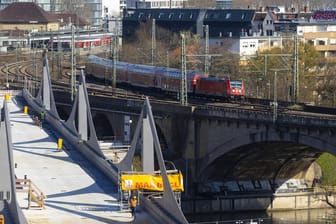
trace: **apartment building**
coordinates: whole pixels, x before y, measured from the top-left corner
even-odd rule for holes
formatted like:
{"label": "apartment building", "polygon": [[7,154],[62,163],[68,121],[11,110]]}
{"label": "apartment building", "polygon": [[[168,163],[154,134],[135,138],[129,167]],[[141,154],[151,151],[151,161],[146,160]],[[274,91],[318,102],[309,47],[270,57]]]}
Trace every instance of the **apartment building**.
{"label": "apartment building", "polygon": [[309,22],[299,23],[297,27],[297,35],[303,39],[307,42],[315,46],[316,50],[320,52],[323,57],[336,59],[336,10],[319,10],[314,12],[313,12],[312,16]]}

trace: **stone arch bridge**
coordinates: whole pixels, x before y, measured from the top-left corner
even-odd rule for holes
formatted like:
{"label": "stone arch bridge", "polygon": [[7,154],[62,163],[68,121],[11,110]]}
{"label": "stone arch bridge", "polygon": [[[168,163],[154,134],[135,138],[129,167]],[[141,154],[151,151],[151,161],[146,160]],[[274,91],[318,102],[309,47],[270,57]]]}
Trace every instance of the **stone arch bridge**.
{"label": "stone arch bridge", "polygon": [[[307,180],[307,185],[312,186],[315,177],[310,177],[307,172],[313,163],[324,151],[336,155],[336,115],[309,114],[298,111],[278,111],[275,121],[273,111],[257,111],[250,109],[201,106],[197,107],[151,102],[156,125],[165,158],[174,162],[177,167],[182,170],[185,177],[186,191],[190,193],[200,189],[195,187],[210,182],[216,182],[232,180],[268,180],[273,192],[277,189],[277,180],[294,178]],[[130,130],[132,136],[143,102],[133,100],[90,96],[91,107],[98,138],[113,136],[122,140],[125,134],[125,124],[124,119],[125,115],[130,116],[130,120],[133,120]],[[68,96],[61,92],[54,92],[55,98],[58,110],[61,116],[68,113],[71,103]]]}

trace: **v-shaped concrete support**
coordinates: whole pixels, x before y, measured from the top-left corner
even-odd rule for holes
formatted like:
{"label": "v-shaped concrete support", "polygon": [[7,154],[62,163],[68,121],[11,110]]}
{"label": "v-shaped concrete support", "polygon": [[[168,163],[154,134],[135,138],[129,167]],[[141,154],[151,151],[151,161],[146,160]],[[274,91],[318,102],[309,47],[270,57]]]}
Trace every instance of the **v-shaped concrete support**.
{"label": "v-shaped concrete support", "polygon": [[50,77],[48,62],[47,54],[45,51],[43,54],[43,70],[40,88],[36,97],[41,106],[46,110],[50,111],[50,113],[54,116],[59,119],[60,118],[57,111],[55,102],[51,86],[51,82]]}
{"label": "v-shaped concrete support", "polygon": [[0,143],[0,198],[0,213],[5,215],[6,223],[13,223],[26,224],[27,222],[23,213],[17,202],[16,196],[15,177],[13,161],[12,147],[12,143],[10,127],[11,127],[9,119],[9,113],[6,101],[5,101],[1,112]]}
{"label": "v-shaped concrete support", "polygon": [[91,111],[86,85],[85,78],[82,70],[81,72],[80,82],[77,93],[74,100],[72,110],[66,124],[74,133],[78,133],[79,141],[86,141],[96,152],[102,156],[104,156],[99,146],[98,141],[92,117]]}
{"label": "v-shaped concrete support", "polygon": [[[132,162],[134,155],[137,143],[140,137],[140,132],[144,122],[148,122],[150,131],[142,132],[146,134],[150,133],[152,138],[147,138],[154,141],[154,148],[161,173],[163,184],[164,190],[162,198],[153,198],[150,200],[155,200],[156,204],[158,204],[161,210],[163,210],[167,213],[169,213],[169,216],[174,223],[188,223],[182,211],[175,198],[172,188],[168,179],[167,171],[165,165],[160,144],[155,125],[154,119],[148,97],[146,97],[136,128],[131,144],[131,147],[128,152],[123,161],[116,165],[119,171],[131,171],[132,166]],[[152,144],[152,142],[148,142],[148,144]],[[147,137],[142,136],[146,139]]]}

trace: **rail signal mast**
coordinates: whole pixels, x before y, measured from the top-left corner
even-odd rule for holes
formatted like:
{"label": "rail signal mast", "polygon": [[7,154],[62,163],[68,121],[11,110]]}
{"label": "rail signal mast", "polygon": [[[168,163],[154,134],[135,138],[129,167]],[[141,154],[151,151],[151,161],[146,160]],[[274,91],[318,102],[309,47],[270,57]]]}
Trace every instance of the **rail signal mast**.
{"label": "rail signal mast", "polygon": [[184,34],[181,34],[182,45],[181,50],[181,78],[180,93],[179,97],[181,105],[187,105],[187,85],[186,68],[186,62],[185,45],[185,38]]}

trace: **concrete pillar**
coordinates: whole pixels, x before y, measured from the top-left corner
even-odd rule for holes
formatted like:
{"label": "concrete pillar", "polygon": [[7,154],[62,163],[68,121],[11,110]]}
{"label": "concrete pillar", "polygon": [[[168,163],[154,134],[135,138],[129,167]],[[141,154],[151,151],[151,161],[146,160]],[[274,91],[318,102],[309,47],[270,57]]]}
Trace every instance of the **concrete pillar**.
{"label": "concrete pillar", "polygon": [[142,166],[143,172],[153,173],[154,171],[154,145],[152,133],[149,122],[148,117],[144,118],[143,117],[142,134],[142,139],[143,143],[142,154]]}

